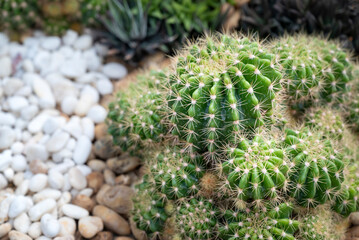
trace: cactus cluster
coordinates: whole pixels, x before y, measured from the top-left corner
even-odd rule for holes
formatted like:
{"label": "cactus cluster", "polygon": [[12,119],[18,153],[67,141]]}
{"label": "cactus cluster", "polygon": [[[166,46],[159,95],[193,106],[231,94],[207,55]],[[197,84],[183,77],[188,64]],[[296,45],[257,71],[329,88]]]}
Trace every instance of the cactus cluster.
{"label": "cactus cluster", "polygon": [[[244,36],[219,35],[209,36],[190,44],[173,59],[173,67],[163,72],[147,72],[136,84],[118,94],[117,98],[109,107],[109,130],[116,144],[133,154],[141,155],[144,160],[145,175],[135,202],[132,218],[140,229],[146,232],[150,237],[175,240],[186,239],[216,239],[231,240],[242,239],[303,240],[340,239],[344,232],[334,232],[334,219],[342,219],[358,209],[359,188],[356,147],[359,140],[351,136],[344,119],[343,99],[356,89],[350,87],[352,63],[348,54],[322,39],[302,36],[292,38],[287,37],[270,44],[262,43]],[[300,115],[289,114],[294,106]],[[321,208],[326,215],[316,213]]]}

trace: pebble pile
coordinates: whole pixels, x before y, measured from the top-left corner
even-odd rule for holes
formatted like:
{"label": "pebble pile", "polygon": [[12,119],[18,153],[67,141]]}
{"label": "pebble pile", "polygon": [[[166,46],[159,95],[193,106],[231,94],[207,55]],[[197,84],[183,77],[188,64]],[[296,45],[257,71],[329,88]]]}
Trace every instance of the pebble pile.
{"label": "pebble pile", "polygon": [[[111,239],[115,236],[131,236],[130,225],[127,220],[131,205],[132,190],[129,186],[137,176],[132,171],[140,165],[139,160],[131,157],[116,157],[116,149],[111,147],[111,140],[105,134],[106,130],[105,119],[108,111],[100,104],[101,98],[114,92],[111,80],[122,79],[127,73],[126,68],[118,63],[108,63],[103,65],[103,57],[107,52],[106,47],[93,43],[91,36],[86,34],[79,36],[76,32],[68,31],[62,38],[44,36],[41,32],[37,32],[31,37],[26,38],[22,44],[10,42],[5,34],[0,33],[0,238],[7,236],[10,239],[58,239]],[[134,239],[130,237],[116,237],[120,240]]]}

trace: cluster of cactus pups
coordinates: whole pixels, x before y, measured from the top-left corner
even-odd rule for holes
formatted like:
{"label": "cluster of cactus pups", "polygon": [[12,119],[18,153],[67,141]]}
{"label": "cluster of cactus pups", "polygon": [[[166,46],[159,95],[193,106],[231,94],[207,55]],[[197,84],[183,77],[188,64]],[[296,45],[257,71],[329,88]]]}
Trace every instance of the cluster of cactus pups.
{"label": "cluster of cactus pups", "polygon": [[0,3],[0,30],[4,31],[20,32],[28,29],[37,28],[43,29],[47,33],[57,35],[63,34],[67,29],[71,28],[75,30],[80,30],[84,26],[92,26],[97,23],[95,19],[97,15],[104,12],[106,8],[107,1],[103,0],[2,0]]}
{"label": "cluster of cactus pups", "polygon": [[356,95],[354,66],[350,54],[341,49],[337,44],[318,37],[300,36],[283,38],[268,44],[243,36],[218,35],[201,38],[179,52],[172,67],[163,71],[151,71],[138,77],[137,82],[124,91],[119,92],[116,99],[109,107],[109,130],[116,144],[132,154],[141,156],[144,160],[144,176],[142,182],[137,185],[132,220],[152,239],[226,239],[306,240],[339,239],[343,238],[342,219],[359,208],[359,171],[355,147],[358,142],[351,129],[353,114],[348,110],[353,105],[348,96]]}

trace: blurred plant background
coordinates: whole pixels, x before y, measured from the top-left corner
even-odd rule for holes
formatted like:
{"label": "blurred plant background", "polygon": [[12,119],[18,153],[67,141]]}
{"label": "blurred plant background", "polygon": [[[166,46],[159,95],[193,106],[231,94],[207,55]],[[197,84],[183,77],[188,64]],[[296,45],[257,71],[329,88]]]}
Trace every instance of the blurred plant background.
{"label": "blurred plant background", "polygon": [[261,39],[278,37],[288,33],[302,32],[322,34],[329,37],[341,40],[344,46],[359,54],[359,1],[355,0],[225,0],[215,1],[211,0],[0,0],[0,30],[9,32],[10,36],[18,37],[18,33],[23,33],[30,29],[40,29],[51,35],[61,35],[69,28],[80,32],[85,28],[98,29],[95,32],[98,39],[112,48],[114,54],[128,62],[136,64],[146,55],[159,51],[170,54],[188,39],[193,39],[207,32],[220,31],[242,30],[246,32],[256,32]]}
{"label": "blurred plant background", "polygon": [[359,52],[359,1],[355,0],[265,0],[252,0],[241,7],[241,19],[238,28],[240,30],[255,32],[262,38],[268,38],[278,37],[287,33],[305,32],[311,34],[315,33],[327,36],[331,39],[338,39],[342,42],[344,46],[354,51],[358,56]]}

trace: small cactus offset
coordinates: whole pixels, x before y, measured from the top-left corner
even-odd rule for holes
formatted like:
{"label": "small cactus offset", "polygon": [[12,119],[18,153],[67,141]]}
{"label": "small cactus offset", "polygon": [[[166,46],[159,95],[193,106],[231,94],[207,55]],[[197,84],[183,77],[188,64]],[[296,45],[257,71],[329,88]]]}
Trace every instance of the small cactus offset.
{"label": "small cactus offset", "polygon": [[273,42],[272,51],[283,70],[284,74],[284,78],[282,82],[283,87],[286,91],[290,106],[295,110],[301,111],[313,104],[314,101],[318,99],[322,81],[321,76],[321,72],[324,68],[325,62],[320,61],[320,57],[317,51],[312,51],[308,45],[308,38],[304,36],[298,36],[294,37],[283,37],[277,42]]}
{"label": "small cactus offset", "polygon": [[169,217],[170,213],[166,213],[166,200],[159,194],[155,194],[155,188],[151,186],[151,183],[144,181],[144,182],[136,186],[136,196],[134,200],[134,208],[132,216],[134,221],[137,223],[137,227],[147,233],[149,236],[154,237],[158,236],[163,231],[165,223]]}
{"label": "small cactus offset", "polygon": [[263,203],[263,199],[267,199],[278,200],[280,195],[279,191],[285,191],[288,186],[289,181],[288,174],[290,169],[287,160],[284,155],[284,152],[275,141],[265,141],[262,136],[257,135],[250,141],[244,139],[239,143],[238,148],[233,148],[229,149],[229,155],[230,159],[224,162],[221,169],[226,176],[226,181],[225,185],[237,200],[237,204],[241,205],[245,202],[252,200],[259,204]]}
{"label": "small cactus offset", "polygon": [[266,119],[272,116],[277,94],[280,88],[281,74],[274,63],[274,55],[268,53],[259,42],[243,37],[230,37],[226,35],[210,37],[196,44],[189,45],[187,49],[182,51],[176,62],[175,68],[169,77],[169,84],[170,88],[168,104],[171,110],[169,118],[172,124],[172,134],[177,135],[186,142],[185,148],[193,151],[215,153],[229,142],[235,142],[241,133],[265,124]]}
{"label": "small cactus offset", "polygon": [[177,199],[196,195],[200,189],[200,180],[205,173],[205,167],[202,158],[197,156],[191,156],[186,154],[182,154],[176,149],[168,148],[164,150],[157,152],[154,156],[150,156],[151,160],[148,161],[151,174],[153,177],[158,191],[164,194],[169,199]]}
{"label": "small cactus offset", "polygon": [[344,179],[343,172],[345,164],[343,163],[341,154],[333,148],[332,143],[328,140],[322,140],[321,135],[314,131],[312,133],[309,129],[303,128],[299,131],[290,129],[286,129],[286,135],[283,142],[286,147],[287,145],[286,151],[291,162],[292,171],[290,173],[291,184],[290,189],[290,195],[295,198],[300,205],[313,207],[319,204],[323,204],[332,199],[334,195],[338,192]]}
{"label": "small cactus offset", "polygon": [[350,84],[353,79],[353,64],[351,60],[352,57],[351,54],[342,49],[339,44],[334,42],[319,38],[311,38],[311,42],[310,46],[313,51],[316,49],[320,50],[321,57],[327,64],[323,72],[323,79],[322,88],[320,93],[322,98],[325,102],[329,102],[340,103],[344,101],[344,94],[350,90]]}
{"label": "small cactus offset", "polygon": [[277,42],[273,43],[272,51],[276,56],[279,63],[283,68],[284,73],[284,81],[281,83],[286,90],[290,105],[295,110],[302,111],[313,105],[322,105],[328,103],[336,105],[343,102],[345,93],[349,91],[353,76],[352,72],[353,66],[350,53],[347,52],[340,48],[339,44],[319,37],[312,37],[301,35],[293,37],[283,37]]}
{"label": "small cactus offset", "polygon": [[321,207],[316,209],[306,210],[301,209],[298,215],[298,219],[301,223],[299,226],[299,230],[296,235],[297,239],[304,240],[344,240],[345,233],[346,229],[343,228],[338,220],[338,217],[333,214],[325,205]]}
{"label": "small cactus offset", "polygon": [[305,125],[317,130],[323,137],[333,139],[340,139],[344,136],[344,131],[346,131],[346,127],[343,119],[339,111],[327,108],[316,108],[311,110],[306,114],[305,118]]}
{"label": "small cactus offset", "polygon": [[151,72],[150,76],[144,76],[138,78],[140,78],[138,83],[132,85],[130,88],[123,92],[119,92],[116,100],[109,105],[109,112],[108,116],[109,122],[109,132],[113,137],[114,143],[120,145],[124,151],[135,151],[147,146],[150,146],[161,140],[165,133],[165,129],[163,125],[162,111],[164,106],[160,84],[160,80],[162,77],[162,72]]}
{"label": "small cactus offset", "polygon": [[[115,143],[121,146],[124,151],[142,155],[146,174],[136,196],[132,218],[140,229],[153,239],[180,240],[188,239],[249,240],[341,240],[343,230],[337,230],[338,222],[359,208],[358,139],[346,125],[345,119],[354,123],[358,115],[348,114],[350,106],[356,109],[353,99],[357,98],[359,92],[352,80],[356,76],[353,72],[349,54],[321,38],[300,36],[283,38],[269,45],[241,36],[218,35],[207,36],[189,45],[173,59],[173,68],[163,72],[146,73],[128,89],[120,91],[115,102],[111,103],[108,119],[109,129]],[[299,114],[289,114],[294,109]]]}
{"label": "small cactus offset", "polygon": [[180,201],[180,206],[177,207],[176,214],[176,224],[179,229],[179,234],[183,239],[194,240],[204,240],[215,239],[217,233],[218,221],[218,217],[219,211],[215,207],[211,199],[200,199],[192,198],[188,200],[184,200]]}
{"label": "small cactus offset", "polygon": [[294,240],[294,234],[298,229],[300,223],[292,218],[293,205],[290,203],[282,203],[274,207],[263,208],[255,210],[248,208],[242,211],[234,210],[226,210],[223,217],[225,223],[220,225],[219,230],[220,238],[224,240],[237,240],[244,239],[253,240],[260,239],[283,240]]}

